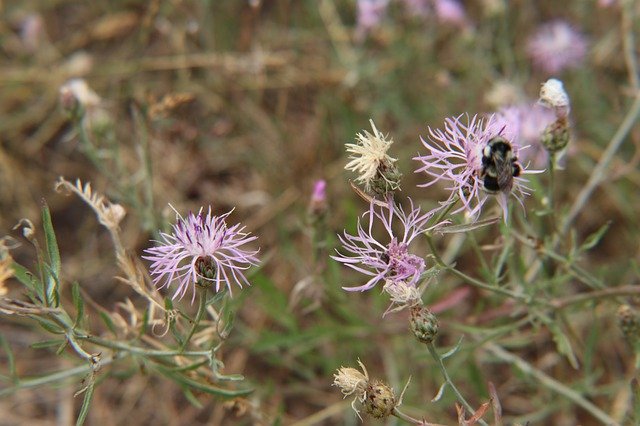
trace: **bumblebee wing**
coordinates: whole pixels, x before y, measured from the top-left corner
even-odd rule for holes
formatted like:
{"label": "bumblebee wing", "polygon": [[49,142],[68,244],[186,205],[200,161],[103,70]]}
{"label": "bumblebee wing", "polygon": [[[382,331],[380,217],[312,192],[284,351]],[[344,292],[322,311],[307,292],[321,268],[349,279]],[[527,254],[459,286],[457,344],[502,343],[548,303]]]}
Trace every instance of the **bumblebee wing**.
{"label": "bumblebee wing", "polygon": [[498,185],[500,189],[507,192],[510,191],[513,183],[513,170],[509,161],[504,161],[506,160],[501,158],[496,160],[496,169],[497,175],[496,177]]}

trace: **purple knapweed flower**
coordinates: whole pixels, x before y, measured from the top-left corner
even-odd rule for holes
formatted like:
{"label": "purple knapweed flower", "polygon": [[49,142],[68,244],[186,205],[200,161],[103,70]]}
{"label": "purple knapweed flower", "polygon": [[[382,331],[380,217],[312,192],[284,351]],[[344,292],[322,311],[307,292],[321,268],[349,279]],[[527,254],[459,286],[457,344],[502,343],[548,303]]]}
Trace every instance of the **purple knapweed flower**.
{"label": "purple knapweed flower", "polygon": [[231,211],[219,216],[213,215],[210,208],[205,216],[201,208],[197,215],[190,213],[186,219],[179,216],[171,234],[160,232],[161,241],[155,241],[158,245],[152,248],[146,249],[144,258],[153,262],[150,269],[154,284],[161,288],[170,286],[175,280],[178,284],[172,299],[181,299],[190,288],[193,292],[192,303],[195,297],[195,283],[214,284],[216,293],[225,285],[231,293],[232,283],[236,283],[241,288],[243,284],[250,285],[243,272],[251,266],[258,264],[257,251],[245,250],[242,246],[258,238],[242,231],[245,229],[238,224],[228,227],[226,220]]}
{"label": "purple knapweed flower", "polygon": [[587,52],[588,43],[584,35],[575,29],[568,23],[564,21],[558,20],[541,25],[537,31],[529,38],[527,45],[527,52],[536,67],[550,74],[556,74],[566,69],[578,67],[582,62]]}
{"label": "purple knapweed flower", "polygon": [[[364,228],[358,218],[357,235],[351,235],[345,232],[338,236],[343,248],[348,254],[343,254],[336,250],[338,254],[330,257],[346,266],[371,277],[364,285],[356,287],[342,287],[348,291],[363,291],[371,289],[379,282],[402,282],[406,285],[415,286],[425,269],[425,262],[423,258],[409,253],[408,248],[410,244],[418,235],[427,230],[426,225],[428,221],[433,215],[435,211],[421,213],[421,209],[414,206],[411,200],[408,215],[402,207],[396,206],[391,199],[388,206],[384,207],[371,203],[368,211],[363,216],[368,216],[368,226]],[[388,242],[381,242],[373,236],[373,224],[377,218],[382,224],[388,237]],[[398,234],[391,228],[395,217],[402,224],[402,232]]]}
{"label": "purple knapweed flower", "polygon": [[458,0],[434,0],[433,4],[437,18],[440,22],[454,25],[463,28],[468,24],[464,7]]}
{"label": "purple knapweed flower", "polygon": [[[466,210],[471,218],[476,219],[489,195],[485,190],[482,175],[483,166],[482,162],[483,152],[490,140],[497,136],[505,137],[504,132],[505,128],[499,124],[493,114],[484,120],[475,115],[464,123],[461,116],[445,119],[444,130],[428,128],[429,134],[428,139],[421,138],[424,147],[429,150],[429,154],[413,157],[422,164],[415,173],[424,173],[433,179],[426,183],[418,186],[427,187],[439,181],[445,182],[451,194],[445,205],[455,202],[457,197],[461,202],[462,206],[451,213],[455,213]],[[510,191],[522,204],[521,197],[527,194],[520,177],[514,177]],[[496,194],[506,221],[507,215],[507,198],[508,192],[500,191]],[[517,141],[510,140],[512,148],[517,157],[519,145]]]}
{"label": "purple knapweed flower", "polygon": [[501,108],[495,115],[495,128],[504,128],[503,132],[503,136],[510,141],[517,141],[520,148],[518,152],[518,159],[523,164],[527,164],[535,168],[542,168],[546,167],[548,160],[548,153],[541,141],[546,128],[556,120],[555,114],[549,109],[536,102],[530,102]]}
{"label": "purple knapweed flower", "polygon": [[357,10],[356,19],[358,32],[363,35],[367,33],[379,25],[386,13],[387,7],[388,9],[389,0],[357,0],[356,8]]}

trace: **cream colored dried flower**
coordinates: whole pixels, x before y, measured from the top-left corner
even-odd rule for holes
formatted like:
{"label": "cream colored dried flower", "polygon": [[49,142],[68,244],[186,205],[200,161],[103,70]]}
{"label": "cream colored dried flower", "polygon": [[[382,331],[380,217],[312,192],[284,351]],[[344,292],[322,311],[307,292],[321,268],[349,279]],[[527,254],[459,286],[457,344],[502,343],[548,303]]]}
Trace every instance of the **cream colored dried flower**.
{"label": "cream colored dried flower", "polygon": [[373,131],[373,135],[366,130],[356,136],[356,144],[346,144],[347,151],[351,154],[349,158],[351,160],[345,167],[346,170],[350,170],[360,174],[356,179],[357,183],[364,186],[365,191],[380,194],[385,194],[393,191],[399,188],[400,175],[394,164],[397,160],[387,155],[387,151],[393,142],[391,139],[387,140],[385,136],[379,132],[372,119],[370,121]]}
{"label": "cream colored dried flower", "polygon": [[539,101],[542,104],[554,110],[557,117],[565,117],[568,115],[570,108],[570,102],[569,97],[563,86],[563,84],[560,80],[554,79],[548,79],[542,86],[540,90]]}
{"label": "cream colored dried flower", "polygon": [[405,308],[420,304],[421,299],[420,290],[414,285],[410,285],[403,281],[399,281],[387,280],[383,288],[383,290],[390,296],[391,304],[384,315],[391,312],[399,311]]}
{"label": "cream colored dried flower", "polygon": [[369,378],[368,373],[363,363],[359,359],[357,363],[361,366],[362,372],[350,367],[340,367],[334,377],[333,385],[339,387],[345,398],[346,397],[354,394],[354,399],[352,402],[352,407],[359,417],[359,412],[355,406],[356,401],[364,402],[366,395],[366,390],[369,383]]}

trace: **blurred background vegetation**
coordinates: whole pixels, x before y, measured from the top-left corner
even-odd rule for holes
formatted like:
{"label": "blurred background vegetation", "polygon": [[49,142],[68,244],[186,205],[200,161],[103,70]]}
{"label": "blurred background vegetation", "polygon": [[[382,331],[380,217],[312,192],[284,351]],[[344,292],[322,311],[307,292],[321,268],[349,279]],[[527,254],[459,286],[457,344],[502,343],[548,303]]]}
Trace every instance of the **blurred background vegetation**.
{"label": "blurred background vegetation", "polygon": [[[79,178],[128,210],[121,227],[125,245],[138,256],[156,234],[175,218],[169,202],[181,213],[211,205],[217,214],[236,208],[231,217],[259,237],[263,265],[251,278],[252,287],[234,292],[235,326],[220,355],[227,373],[242,373],[254,392],[243,401],[228,402],[197,392],[200,408],[186,398],[179,385],[129,365],[105,367],[91,405],[88,424],[356,424],[360,423],[338,390],[330,386],[336,368],[363,360],[371,376],[385,379],[399,392],[410,375],[412,380],[403,400],[407,412],[444,425],[455,423],[454,396],[446,392],[439,402],[431,403],[443,379],[426,351],[407,332],[407,312],[382,316],[389,301],[377,291],[347,294],[340,288],[363,280],[327,258],[336,245],[335,233],[355,228],[356,218],[367,206],[349,187],[344,146],[374,119],[378,128],[396,141],[391,151],[404,175],[402,191],[430,207],[447,197],[443,188],[416,188],[425,178],[413,174],[413,160],[429,127],[441,127],[445,116],[490,112],[513,99],[536,99],[540,84],[551,76],[533,69],[525,50],[526,40],[542,22],[564,18],[587,36],[590,50],[581,67],[558,74],[571,97],[574,136],[566,168],[557,175],[557,203],[564,207],[585,183],[639,90],[629,72],[628,38],[639,31],[634,1],[603,7],[595,1],[464,1],[468,23],[463,27],[409,14],[399,1],[391,1],[386,17],[364,36],[358,36],[354,0],[189,0],[111,1],[27,0],[0,2],[0,231],[24,242],[10,253],[22,265],[34,264],[33,250],[12,227],[24,217],[38,223],[43,198],[49,204],[67,281],[78,281],[89,299],[110,311],[127,298],[140,303],[135,293],[114,278],[118,273],[109,237],[85,203],[52,190],[58,177]],[[474,287],[457,277],[444,275],[429,290],[424,301],[436,311],[442,327],[437,346],[448,349],[466,334],[461,351],[446,362],[453,379],[474,407],[489,400],[488,381],[496,385],[506,424],[599,424],[589,414],[539,382],[496,359],[474,338],[495,330],[505,346],[536,367],[569,386],[621,421],[629,410],[630,381],[635,375],[633,353],[616,327],[615,311],[625,299],[592,300],[558,319],[579,361],[578,370],[560,353],[549,329],[533,321],[518,329],[508,328],[526,307]],[[573,260],[609,286],[638,284],[640,184],[640,128],[634,127],[614,159],[606,179],[577,218],[568,239],[582,241],[609,221],[611,226],[594,248]],[[20,390],[0,399],[1,424],[67,424],[74,421],[81,400],[72,396],[82,386],[79,377],[57,385]],[[57,356],[49,349],[32,349],[31,344],[43,340],[43,332],[20,317],[4,316],[0,331],[14,352],[19,375],[32,376],[77,365],[73,352]],[[87,124],[96,146],[84,146],[72,121],[59,105],[59,88],[71,78],[83,78],[101,99],[94,121]],[[493,228],[476,233],[476,244],[463,244],[456,259],[457,268],[475,277],[483,274],[477,251],[498,241],[500,233]],[[329,206],[321,242],[311,231],[307,210],[313,182],[327,179]],[[548,297],[578,293],[584,289],[570,277],[549,284]],[[541,229],[542,196],[527,201],[527,217],[533,229]],[[9,296],[20,299],[20,286],[8,280]],[[532,178],[532,187],[544,191],[545,176]],[[443,251],[455,236],[441,240]],[[414,252],[428,254],[424,245]]]}

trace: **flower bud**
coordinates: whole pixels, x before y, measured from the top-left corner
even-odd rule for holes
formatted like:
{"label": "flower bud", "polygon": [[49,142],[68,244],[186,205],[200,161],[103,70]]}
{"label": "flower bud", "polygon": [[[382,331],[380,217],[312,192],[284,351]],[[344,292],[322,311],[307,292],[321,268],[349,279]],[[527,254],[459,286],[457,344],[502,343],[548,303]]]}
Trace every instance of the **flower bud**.
{"label": "flower bud", "polygon": [[364,402],[365,412],[373,417],[377,419],[383,419],[391,415],[396,405],[396,398],[391,388],[385,383],[377,380],[369,383],[366,389],[366,398]]}
{"label": "flower bud", "polygon": [[571,138],[570,133],[570,126],[567,117],[559,118],[554,122],[547,126],[542,135],[541,140],[542,143],[549,153],[556,153],[562,151],[568,144]]}
{"label": "flower bud", "polygon": [[640,313],[628,305],[621,305],[617,311],[617,315],[618,325],[628,343],[633,347],[637,347],[640,342]]}
{"label": "flower bud", "polygon": [[399,189],[402,176],[397,167],[391,162],[382,161],[377,168],[377,172],[370,183],[371,187],[371,191],[375,194],[385,196],[390,193],[392,193]]}
{"label": "flower bud", "polygon": [[423,343],[428,344],[433,342],[438,332],[438,321],[435,315],[427,308],[420,305],[416,305],[411,308],[410,321],[410,328],[416,338]]}
{"label": "flower bud", "polygon": [[309,213],[312,218],[319,218],[323,217],[326,212],[328,208],[326,190],[327,185],[325,180],[321,179],[315,182],[314,185],[312,195],[309,204]]}

